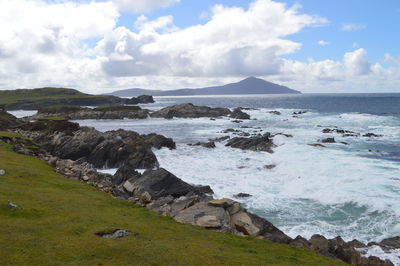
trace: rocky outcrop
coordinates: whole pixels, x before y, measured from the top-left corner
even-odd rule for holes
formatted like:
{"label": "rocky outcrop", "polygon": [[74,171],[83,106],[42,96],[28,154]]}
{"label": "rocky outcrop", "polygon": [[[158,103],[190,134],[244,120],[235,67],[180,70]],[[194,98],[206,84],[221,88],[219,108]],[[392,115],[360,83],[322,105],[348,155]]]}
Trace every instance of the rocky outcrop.
{"label": "rocky outcrop", "polygon": [[153,103],[155,102],[152,96],[150,95],[141,95],[137,97],[133,97],[131,98],[126,100],[125,104],[144,104]]}
{"label": "rocky outcrop", "polygon": [[165,118],[170,119],[174,117],[183,118],[190,118],[211,117],[215,117],[226,116],[231,114],[230,110],[226,108],[213,108],[205,106],[197,106],[190,103],[186,103],[184,104],[180,104],[167,107],[155,112],[151,114],[151,117],[160,118]]}
{"label": "rocky outcrop", "polygon": [[158,165],[158,161],[151,148],[158,148],[167,147],[171,149],[175,148],[175,144],[172,140],[156,134],[142,135],[132,131],[119,130],[102,133],[92,128],[84,127],[80,128],[78,124],[65,121],[38,121],[31,123],[27,123],[21,126],[19,132],[32,139],[53,155],[63,159],[68,159],[91,163],[93,165],[98,168],[108,167],[111,168],[117,168],[124,165],[128,165],[137,169],[143,169],[152,168]]}
{"label": "rocky outcrop", "polygon": [[250,119],[250,115],[249,115],[246,113],[240,110],[242,109],[238,108],[235,108],[230,115],[231,118],[237,119],[246,120]]}
{"label": "rocky outcrop", "polygon": [[0,130],[8,129],[9,128],[13,126],[15,126],[19,123],[16,117],[15,117],[7,112],[1,108],[0,109]]}
{"label": "rocky outcrop", "polygon": [[122,119],[126,118],[131,119],[146,119],[149,115],[149,111],[138,106],[106,106],[98,107],[93,109],[89,108],[73,106],[52,106],[39,109],[37,115],[33,117],[39,119],[49,117],[60,117],[71,120],[98,119]]}
{"label": "rocky outcrop", "polygon": [[229,140],[225,146],[228,146],[233,148],[237,148],[245,150],[259,151],[263,151],[271,153],[273,153],[273,152],[272,148],[275,147],[269,133],[266,133],[266,134],[258,136],[248,138],[240,137],[236,137]]}

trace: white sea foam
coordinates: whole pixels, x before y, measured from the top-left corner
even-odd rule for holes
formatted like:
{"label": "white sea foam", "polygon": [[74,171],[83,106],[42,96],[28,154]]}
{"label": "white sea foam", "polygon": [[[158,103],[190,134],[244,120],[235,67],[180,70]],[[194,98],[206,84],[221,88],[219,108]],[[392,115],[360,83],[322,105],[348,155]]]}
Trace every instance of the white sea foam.
{"label": "white sea foam", "polygon": [[375,256],[380,258],[384,260],[388,259],[389,260],[396,266],[400,265],[400,249],[395,249],[385,250],[380,247],[381,246],[374,245],[373,246],[366,248],[362,248],[358,249],[363,255],[365,257]]}
{"label": "white sea foam", "polygon": [[112,168],[110,169],[97,169],[97,171],[101,173],[113,175],[117,172],[118,168]]}

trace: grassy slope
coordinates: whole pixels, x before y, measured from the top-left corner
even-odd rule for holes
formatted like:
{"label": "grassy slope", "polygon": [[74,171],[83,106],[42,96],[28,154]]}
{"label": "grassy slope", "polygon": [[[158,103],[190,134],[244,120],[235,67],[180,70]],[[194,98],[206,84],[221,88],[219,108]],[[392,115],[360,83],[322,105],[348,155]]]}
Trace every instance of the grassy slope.
{"label": "grassy slope", "polygon": [[95,98],[108,97],[106,96],[85,94],[80,92],[76,90],[63,88],[53,88],[47,87],[49,88],[43,88],[30,90],[28,89],[10,90],[0,91],[0,105],[4,105],[9,104],[21,102],[27,102],[25,101],[33,102],[41,100],[47,100],[70,99]]}
{"label": "grassy slope", "polygon": [[[170,218],[159,216],[141,207],[135,206],[123,201],[117,200],[89,185],[64,178],[54,172],[51,167],[38,159],[13,152],[9,146],[0,141],[0,169],[6,169],[6,176],[0,176],[0,265],[160,265],[219,265],[223,264],[268,265],[342,265],[316,255],[309,251],[272,243],[256,239],[215,232],[188,225],[178,224]],[[96,232],[111,228],[120,228],[129,230],[139,235],[120,239],[104,239],[94,235]],[[7,199],[25,208],[21,210],[9,209],[6,204]]]}

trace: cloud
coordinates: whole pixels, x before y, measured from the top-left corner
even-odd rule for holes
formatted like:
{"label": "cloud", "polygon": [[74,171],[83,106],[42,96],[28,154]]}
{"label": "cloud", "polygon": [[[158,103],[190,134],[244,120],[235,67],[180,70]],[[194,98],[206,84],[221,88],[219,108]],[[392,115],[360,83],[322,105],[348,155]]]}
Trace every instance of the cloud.
{"label": "cloud", "polygon": [[164,17],[150,21],[141,16],[136,23],[139,32],[132,32],[124,28],[118,28],[106,36],[96,49],[109,59],[103,66],[103,70],[111,76],[128,76],[155,75],[203,77],[244,75],[259,75],[274,74],[279,72],[283,62],[279,55],[290,54],[300,49],[301,44],[285,39],[286,36],[299,32],[305,27],[320,24],[326,20],[318,17],[298,13],[297,7],[288,8],[283,4],[268,0],[258,0],[249,5],[249,9],[219,5],[213,6],[210,20],[206,23],[182,29],[177,29],[164,33],[158,33],[154,29],[172,26],[172,17]]}
{"label": "cloud", "polygon": [[362,30],[366,28],[366,25],[362,24],[354,23],[343,23],[341,29],[343,31],[355,31]]}
{"label": "cloud", "polygon": [[139,13],[148,12],[155,9],[168,7],[169,6],[180,2],[180,0],[112,0],[119,9],[122,12],[126,12]]}
{"label": "cloud", "polygon": [[321,46],[325,46],[330,44],[331,43],[323,40],[321,40],[316,43]]}
{"label": "cloud", "polygon": [[344,56],[344,63],[345,69],[348,74],[357,76],[360,75],[366,75],[370,73],[371,69],[370,63],[364,57],[366,54],[366,50],[362,48],[360,48],[352,52],[346,53]]}

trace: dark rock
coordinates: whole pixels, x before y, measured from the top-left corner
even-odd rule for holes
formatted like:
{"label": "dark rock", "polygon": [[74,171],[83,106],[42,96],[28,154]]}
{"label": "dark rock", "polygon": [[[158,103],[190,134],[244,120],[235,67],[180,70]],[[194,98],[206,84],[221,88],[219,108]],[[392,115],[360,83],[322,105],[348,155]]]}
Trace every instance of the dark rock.
{"label": "dark rock", "polygon": [[9,128],[13,126],[17,126],[19,123],[16,117],[10,114],[1,108],[0,109],[0,130],[8,129]]}
{"label": "dark rock", "polygon": [[215,148],[216,146],[214,141],[210,141],[206,142],[198,142],[194,144],[188,144],[191,146],[199,146],[207,148]]}
{"label": "dark rock", "polygon": [[264,165],[264,168],[269,170],[274,168],[277,166],[273,164],[269,164],[271,165]]}
{"label": "dark rock", "polygon": [[242,111],[240,110],[242,109],[237,108],[236,107],[230,115],[231,118],[239,119],[244,120],[250,119],[250,115],[249,115],[246,113]]}
{"label": "dark rock", "polygon": [[212,139],[209,139],[209,141],[216,142],[220,142],[224,141],[231,138],[229,137],[231,136],[225,136],[221,137]]}
{"label": "dark rock", "polygon": [[294,112],[291,114],[295,115],[299,115],[307,113],[309,111],[297,111],[299,112]]}
{"label": "dark rock", "polygon": [[245,198],[252,197],[252,195],[247,193],[239,193],[233,196],[236,198]]}
{"label": "dark rock", "polygon": [[176,149],[176,145],[174,141],[170,138],[167,138],[161,135],[160,135],[153,133],[152,134],[144,135],[143,136],[145,140],[145,142],[150,144],[153,147],[157,149],[161,149],[162,147],[166,147],[172,150],[172,149]]}
{"label": "dark rock", "polygon": [[271,134],[267,133],[262,136],[257,136],[248,138],[238,137],[233,138],[230,140],[228,142],[225,146],[229,146],[233,148],[237,148],[245,150],[261,151],[265,151],[270,153],[274,153],[273,152],[272,148],[275,147],[275,146],[270,138],[270,135]]}
{"label": "dark rock", "polygon": [[281,115],[281,112],[274,110],[272,111],[271,111],[268,113],[275,115]]}
{"label": "dark rock", "polygon": [[242,123],[244,121],[240,120],[233,120],[230,122],[237,123]]}
{"label": "dark rock", "polygon": [[400,247],[400,236],[396,236],[396,237],[387,238],[383,240],[379,243],[380,246],[384,246],[386,247],[399,249]]}
{"label": "dark rock", "polygon": [[351,247],[356,248],[365,248],[366,246],[365,244],[361,242],[356,239],[352,239],[354,240],[348,242],[347,244]]}
{"label": "dark rock", "polygon": [[196,194],[210,194],[208,195],[214,194],[214,192],[209,185],[192,185],[194,188],[196,192]]}
{"label": "dark rock", "polygon": [[199,194],[198,190],[194,187],[183,181],[166,170],[161,168],[156,170],[147,170],[140,178],[136,179],[131,179],[125,182],[124,187],[128,186],[128,182],[134,189],[134,194],[141,194],[147,192],[150,194],[152,199],[157,199],[162,197],[171,196],[175,198],[188,195],[190,193],[195,194]]}
{"label": "dark rock", "polygon": [[172,117],[189,118],[212,117],[217,117],[230,115],[231,111],[226,108],[213,108],[205,106],[196,106],[190,103],[180,104],[167,107],[153,113],[150,115],[153,117],[174,118]]}
{"label": "dark rock", "polygon": [[304,238],[299,235],[295,239],[290,242],[290,245],[294,246],[299,248],[310,249],[311,245],[309,241],[308,241]]}
{"label": "dark rock", "polygon": [[322,139],[321,142],[324,143],[336,143],[335,139],[333,138],[324,138],[326,139]]}
{"label": "dark rock", "polygon": [[123,183],[129,179],[137,179],[141,177],[141,176],[142,175],[129,165],[124,165],[120,167],[114,175],[112,179],[112,183],[115,185],[119,185]]}
{"label": "dark rock", "polygon": [[362,136],[364,137],[381,137],[384,135],[380,135],[372,133],[367,133]]}
{"label": "dark rock", "polygon": [[309,146],[318,147],[326,147],[326,146],[318,143],[316,144],[308,144]]}
{"label": "dark rock", "polygon": [[280,133],[276,133],[271,136],[274,137],[278,135],[280,135],[284,136],[288,138],[293,138],[293,135],[289,134]]}
{"label": "dark rock", "polygon": [[141,95],[136,98],[140,101],[138,102],[144,104],[150,103],[154,103],[155,102],[152,96],[150,95]]}

